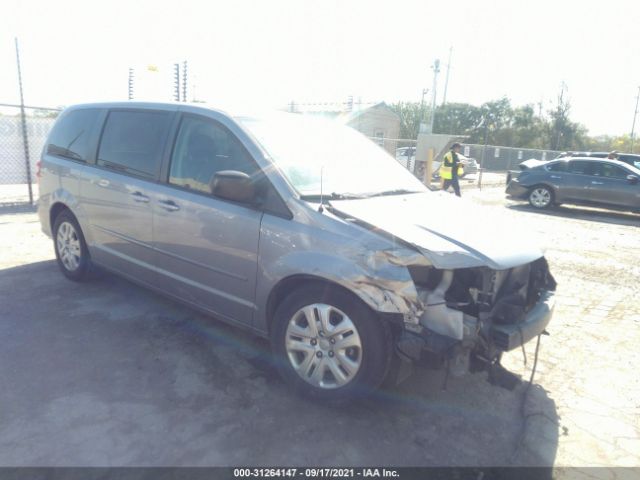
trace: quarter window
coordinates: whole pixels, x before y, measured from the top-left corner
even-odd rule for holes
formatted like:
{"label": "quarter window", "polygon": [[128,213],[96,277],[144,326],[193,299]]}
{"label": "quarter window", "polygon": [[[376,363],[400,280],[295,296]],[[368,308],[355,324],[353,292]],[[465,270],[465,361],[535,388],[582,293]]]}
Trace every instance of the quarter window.
{"label": "quarter window", "polygon": [[567,162],[563,161],[559,161],[548,165],[546,168],[548,171],[555,172],[565,172],[567,169]]}
{"label": "quarter window", "polygon": [[97,164],[103,166],[146,178],[154,178],[160,164],[162,151],[170,123],[170,112],[136,111],[112,111],[109,115],[103,133],[98,156]]}
{"label": "quarter window", "polygon": [[91,152],[91,134],[97,122],[99,114],[99,110],[95,109],[81,109],[71,111],[63,116],[56,124],[49,138],[49,142],[46,150],[48,154],[60,156],[78,161],[86,162]]}
{"label": "quarter window", "polygon": [[195,117],[187,116],[182,120],[172,157],[168,183],[204,193],[211,193],[211,184],[214,176],[218,171],[231,170],[239,171],[253,176],[257,170],[257,166],[241,144],[231,132],[220,124],[213,121]]}

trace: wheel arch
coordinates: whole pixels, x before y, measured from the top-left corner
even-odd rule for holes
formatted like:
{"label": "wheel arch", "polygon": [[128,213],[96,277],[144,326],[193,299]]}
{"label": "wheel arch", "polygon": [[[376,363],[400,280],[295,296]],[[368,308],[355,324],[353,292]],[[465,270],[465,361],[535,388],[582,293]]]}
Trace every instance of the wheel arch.
{"label": "wheel arch", "polygon": [[315,286],[324,287],[328,291],[333,289],[342,291],[351,295],[372,311],[371,306],[366,303],[361,297],[351,290],[338,283],[323,277],[306,274],[295,274],[280,280],[272,289],[268,297],[266,307],[266,318],[268,331],[270,332],[275,311],[288,294],[295,290],[305,287]]}
{"label": "wheel arch", "polygon": [[51,207],[49,211],[49,221],[50,229],[53,235],[53,229],[55,222],[56,218],[65,210],[70,212],[74,217],[77,222],[77,218],[71,209],[67,204],[61,201],[56,201]]}
{"label": "wheel arch", "polygon": [[390,324],[395,326],[402,323],[404,316],[400,313],[390,313],[380,312],[372,302],[370,298],[358,293],[353,290],[330,279],[318,276],[307,274],[295,274],[282,279],[274,286],[269,294],[266,305],[266,322],[267,332],[270,334],[272,328],[274,316],[278,307],[287,296],[288,294],[297,289],[309,286],[318,286],[326,288],[326,292],[333,291],[340,291],[349,295],[370,311],[373,315],[386,321]]}

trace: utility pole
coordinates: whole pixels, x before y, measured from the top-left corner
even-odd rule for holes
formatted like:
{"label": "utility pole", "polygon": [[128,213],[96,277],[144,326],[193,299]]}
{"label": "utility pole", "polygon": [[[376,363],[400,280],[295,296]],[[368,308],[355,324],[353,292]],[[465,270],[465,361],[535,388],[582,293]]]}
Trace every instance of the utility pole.
{"label": "utility pole", "polygon": [[19,88],[20,94],[20,105],[23,141],[28,188],[30,205],[33,205],[33,194],[31,182],[31,176],[30,159],[28,139],[26,120],[23,91],[23,87],[21,75],[21,70],[19,50],[18,40],[15,36],[15,42],[17,66]]}
{"label": "utility pole", "polygon": [[437,81],[437,77],[440,71],[440,60],[436,59],[432,67],[433,73],[432,99],[431,115],[430,122],[429,133],[433,133],[436,103]]}
{"label": "utility pole", "polygon": [[174,100],[177,102],[181,101],[180,100],[180,67],[179,63],[175,63],[174,66]]}
{"label": "utility pole", "polygon": [[634,141],[635,127],[636,119],[638,112],[638,107],[640,99],[640,85],[638,88],[638,94],[636,98],[636,105],[635,107],[633,120],[630,138],[631,145],[630,146],[630,153],[633,153],[634,147]]}
{"label": "utility pole", "polygon": [[183,61],[183,71],[182,92],[182,100],[183,102],[187,102],[187,61]]}
{"label": "utility pole", "polygon": [[452,51],[453,47],[451,46],[449,50],[449,54],[447,66],[445,84],[443,96],[442,105],[444,106],[446,102],[447,93],[449,78],[451,62]]}
{"label": "utility pole", "polygon": [[133,68],[129,68],[128,81],[128,100],[132,100],[133,99],[134,91],[134,70]]}
{"label": "utility pole", "polygon": [[[564,120],[565,109],[564,102],[564,93],[566,88],[566,84],[563,79],[561,83],[561,88],[559,97],[557,115],[562,114]],[[562,129],[559,123],[559,119],[560,118],[556,117],[556,125],[558,129],[558,133],[557,138],[555,149],[558,150],[560,149],[560,141],[562,133]]]}

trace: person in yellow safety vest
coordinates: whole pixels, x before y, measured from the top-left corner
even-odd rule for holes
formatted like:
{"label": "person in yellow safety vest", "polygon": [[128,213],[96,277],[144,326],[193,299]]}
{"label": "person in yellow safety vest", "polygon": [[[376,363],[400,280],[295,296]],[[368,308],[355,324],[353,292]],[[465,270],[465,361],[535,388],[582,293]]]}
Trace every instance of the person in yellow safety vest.
{"label": "person in yellow safety vest", "polygon": [[451,150],[444,155],[443,163],[440,168],[440,177],[444,180],[443,187],[444,192],[448,190],[449,186],[453,187],[456,196],[461,197],[458,176],[458,170],[460,165],[460,161],[458,155],[460,152],[461,144],[456,142],[451,146]]}

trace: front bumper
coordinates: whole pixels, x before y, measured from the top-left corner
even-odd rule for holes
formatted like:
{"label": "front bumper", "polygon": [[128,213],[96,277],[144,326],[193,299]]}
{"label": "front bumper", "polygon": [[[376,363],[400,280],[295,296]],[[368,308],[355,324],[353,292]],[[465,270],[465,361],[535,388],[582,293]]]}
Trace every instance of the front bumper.
{"label": "front bumper", "polygon": [[491,338],[495,346],[500,350],[507,351],[517,348],[544,332],[552,317],[555,304],[555,294],[551,291],[545,291],[537,303],[527,314],[523,321],[518,324],[496,325],[492,325],[490,331]]}
{"label": "front bumper", "polygon": [[[521,346],[544,332],[552,317],[555,304],[555,295],[553,291],[544,291],[538,301],[526,315],[520,323],[499,325],[492,324],[488,331],[493,347],[499,351],[509,351]],[[462,342],[447,336],[436,333],[425,328],[419,332],[404,330],[397,343],[398,347],[406,357],[419,360],[425,351],[439,356],[447,356],[456,345]]]}

